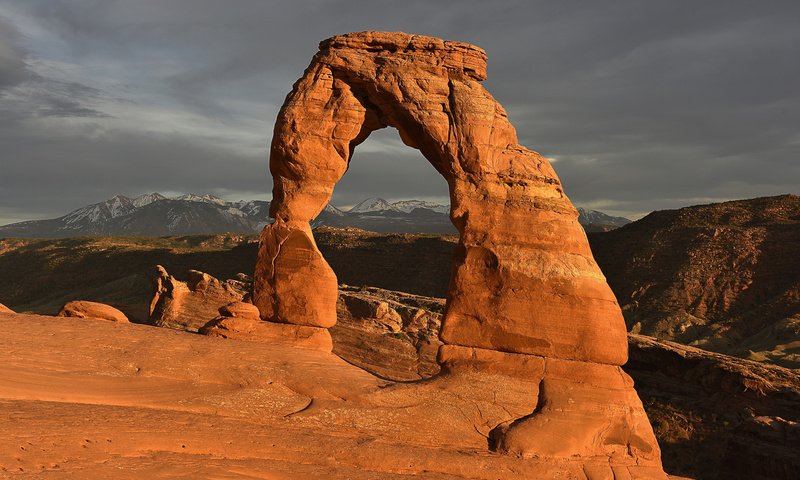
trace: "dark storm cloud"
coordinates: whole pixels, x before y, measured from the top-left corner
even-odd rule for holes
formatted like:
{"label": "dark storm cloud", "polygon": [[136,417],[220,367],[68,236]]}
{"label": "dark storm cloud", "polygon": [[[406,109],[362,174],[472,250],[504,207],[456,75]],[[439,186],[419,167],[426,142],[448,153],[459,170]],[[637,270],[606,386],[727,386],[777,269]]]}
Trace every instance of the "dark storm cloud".
{"label": "dark storm cloud", "polygon": [[[266,167],[266,150],[276,110],[315,52],[318,41],[338,33],[363,30],[399,30],[476,43],[489,53],[489,89],[507,110],[523,144],[557,160],[555,166],[573,201],[627,215],[716,199],[741,198],[798,191],[800,173],[800,8],[796,2],[707,1],[491,2],[480,1],[434,2],[317,1],[289,2],[187,0],[75,1],[0,1],[0,52],[1,138],[3,170],[14,164],[14,174],[0,177],[0,201],[8,216],[53,214],[119,193],[132,194],[154,190],[214,192],[241,199],[271,189]],[[360,147],[344,180],[337,187],[333,202],[347,205],[367,196],[402,197],[445,197],[446,185],[416,152],[399,150],[389,135]],[[63,171],[70,171],[69,200],[65,200]]]}

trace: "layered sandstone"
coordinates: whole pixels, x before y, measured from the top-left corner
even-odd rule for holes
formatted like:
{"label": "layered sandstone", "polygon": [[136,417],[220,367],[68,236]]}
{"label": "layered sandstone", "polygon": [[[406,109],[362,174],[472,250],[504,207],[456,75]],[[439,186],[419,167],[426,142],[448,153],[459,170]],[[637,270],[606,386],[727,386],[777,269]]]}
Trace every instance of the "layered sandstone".
{"label": "layered sandstone", "polygon": [[70,301],[63,306],[56,316],[64,317],[85,318],[92,318],[105,320],[122,323],[129,323],[127,316],[119,310],[111,306],[102,303],[86,301]]}
{"label": "layered sandstone", "polygon": [[439,373],[440,367],[436,360],[437,352],[442,343],[439,339],[439,333],[444,302],[440,299],[402,293],[370,287],[353,287],[341,284],[337,306],[337,324],[330,329],[334,340],[333,352],[355,365],[388,379],[406,381],[424,379]]}
{"label": "layered sandstone", "polygon": [[[630,361],[624,368],[636,382],[636,391],[645,401],[644,405],[659,441],[665,468],[671,473],[694,478],[797,478],[800,468],[796,453],[800,447],[800,375],[789,369],[749,361],[638,335],[629,335]],[[435,373],[425,367],[436,365],[436,356],[427,349],[414,350],[414,346],[437,341],[444,300],[367,287],[356,289],[344,286],[340,291],[338,324],[331,331],[334,342],[334,352],[349,362],[386,378],[398,381],[432,377]],[[448,346],[441,350],[440,360],[447,366],[442,375],[505,375],[525,373],[536,379],[546,367],[544,359],[536,356],[515,354],[479,349],[465,352],[458,347]],[[391,307],[399,305],[426,310],[429,323],[423,330],[411,323],[404,324],[400,332],[393,332],[383,319],[363,315],[353,316],[342,299],[354,293],[378,306],[382,301]],[[615,382],[624,377],[613,373],[611,379],[601,373],[587,381],[586,393],[606,390],[595,385],[600,381]],[[572,409],[593,405],[584,396],[582,401],[567,404]],[[536,382],[529,389],[546,398],[548,391],[540,392]],[[491,436],[497,438],[505,426],[501,425]],[[577,400],[578,392],[572,391],[573,399]],[[563,420],[568,418],[569,412],[565,410]],[[571,430],[565,428],[559,431],[565,434]]]}
{"label": "layered sandstone", "polygon": [[451,219],[459,232],[441,337],[440,359],[448,374],[467,380],[469,368],[457,368],[489,356],[508,366],[502,374],[539,387],[530,410],[492,426],[492,444],[497,450],[526,457],[603,458],[607,475],[617,475],[617,470],[641,478],[662,477],[659,448],[631,381],[619,367],[627,361],[626,331],[619,306],[591,254],[576,211],[564,193],[560,182],[546,158],[520,145],[504,110],[478,82],[486,78],[486,54],[472,45],[401,33],[363,32],[334,37],[322,42],[318,53],[286,99],[276,122],[269,161],[274,184],[270,215],[276,220],[262,232],[254,282],[254,303],[267,321],[328,328],[336,322],[337,280],[314,241],[309,222],[319,214],[330,199],[334,186],[347,170],[353,150],[375,129],[395,127],[406,145],[419,149],[448,183],[451,200]]}
{"label": "layered sandstone", "polygon": [[158,264],[153,280],[153,296],[150,302],[150,311],[149,320],[152,325],[191,331],[196,331],[218,315],[219,308],[232,303],[241,301],[247,292],[247,282],[233,279],[222,281],[206,273],[195,270],[187,271],[187,281],[182,281],[169,274],[165,268]]}
{"label": "layered sandstone", "polygon": [[208,336],[254,342],[274,344],[284,344],[331,352],[333,347],[331,335],[327,329],[302,325],[280,324],[261,320],[258,308],[249,303],[241,302],[234,302],[219,308],[219,315],[201,327],[198,332]]}

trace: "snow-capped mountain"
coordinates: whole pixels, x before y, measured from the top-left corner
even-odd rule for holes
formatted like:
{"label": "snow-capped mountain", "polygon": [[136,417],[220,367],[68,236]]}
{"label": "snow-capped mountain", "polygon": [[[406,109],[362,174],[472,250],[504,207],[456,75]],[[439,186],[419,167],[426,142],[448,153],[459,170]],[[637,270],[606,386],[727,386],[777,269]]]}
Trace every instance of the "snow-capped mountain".
{"label": "snow-capped mountain", "polygon": [[209,194],[199,195],[191,193],[189,194],[183,195],[174,199],[176,200],[193,202],[210,203],[220,205],[225,205],[226,203],[223,199]]}
{"label": "snow-capped mountain", "polygon": [[371,197],[360,202],[346,212],[349,214],[360,214],[376,212],[397,211],[401,211],[382,198]]}
{"label": "snow-capped mountain", "polygon": [[421,208],[431,210],[437,212],[437,213],[448,214],[450,209],[449,205],[444,205],[431,202],[416,200],[403,200],[391,203],[391,206],[406,213],[412,212],[415,208]]}
{"label": "snow-capped mountain", "polygon": [[216,196],[190,194],[170,199],[158,193],[152,193],[133,198],[120,195],[99,203],[83,207],[56,219],[22,222],[0,227],[0,237],[63,237],[93,235],[133,235],[154,236],[165,235],[219,233],[225,232],[252,233],[263,227],[268,221],[269,201],[226,202]]}
{"label": "snow-capped mountain", "polygon": [[[105,201],[83,207],[56,219],[22,222],[0,227],[0,237],[65,237],[91,235],[133,235],[150,236],[221,233],[225,232],[256,233],[271,221],[269,217],[270,202],[260,200],[228,202],[212,195],[188,194],[170,199],[158,193],[150,193],[133,198],[117,195]],[[312,226],[352,227],[381,232],[412,233],[457,233],[449,218],[449,206],[413,199],[390,202],[380,198],[367,198],[345,212],[330,204],[313,220]],[[606,230],[630,223],[628,219],[610,216],[598,211],[579,208],[581,222],[588,231]]]}
{"label": "snow-capped mountain", "polygon": [[335,216],[339,216],[340,217],[345,215],[347,214],[338,208],[330,204],[327,204],[324,209],[322,213],[324,213]]}
{"label": "snow-capped mountain", "polygon": [[391,203],[384,199],[373,197],[360,202],[345,212],[329,205],[311,224],[315,227],[325,225],[335,227],[353,227],[380,232],[411,233],[457,233],[449,218],[449,206],[417,200],[404,200]]}
{"label": "snow-capped mountain", "polygon": [[615,217],[596,210],[590,210],[580,207],[577,208],[579,215],[579,222],[583,225],[600,225],[618,227],[626,225],[632,222],[632,221],[624,217]]}
{"label": "snow-capped mountain", "polygon": [[121,195],[117,195],[106,201],[84,207],[74,211],[63,217],[64,227],[70,229],[74,229],[91,228],[91,226],[106,222],[114,218],[129,214],[137,208],[134,204],[132,199]]}
{"label": "snow-capped mountain", "polygon": [[158,193],[152,193],[150,194],[145,194],[137,197],[132,200],[133,205],[137,207],[141,207],[154,202],[167,199],[168,198]]}

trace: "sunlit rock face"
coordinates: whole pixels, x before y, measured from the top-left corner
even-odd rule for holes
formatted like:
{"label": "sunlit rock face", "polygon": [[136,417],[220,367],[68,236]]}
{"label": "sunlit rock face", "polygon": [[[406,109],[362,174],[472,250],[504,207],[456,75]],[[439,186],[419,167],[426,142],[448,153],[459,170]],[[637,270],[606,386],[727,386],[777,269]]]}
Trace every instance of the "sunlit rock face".
{"label": "sunlit rock face", "polygon": [[92,318],[106,320],[121,323],[129,323],[129,320],[125,314],[112,306],[101,303],[88,301],[70,301],[65,304],[56,315],[62,317],[85,318]]}
{"label": "sunlit rock face", "polygon": [[574,457],[606,456],[619,465],[646,465],[660,472],[660,452],[630,379],[618,368],[627,361],[626,329],[619,307],[592,255],[575,210],[547,159],[521,145],[504,109],[479,83],[486,78],[486,53],[477,46],[404,33],[360,32],[325,39],[301,79],[296,82],[277,117],[269,162],[274,184],[270,215],[276,220],[263,231],[254,281],[254,301],[264,320],[325,328],[336,322],[337,279],[316,246],[309,224],[329,202],[334,186],[346,172],[354,149],[375,129],[394,127],[405,144],[420,151],[448,183],[451,202],[450,218],[461,235],[456,251],[441,334],[440,362],[451,375],[482,364],[507,363],[504,373],[540,379],[539,404],[531,415],[497,426],[490,444],[499,451],[525,456]]}

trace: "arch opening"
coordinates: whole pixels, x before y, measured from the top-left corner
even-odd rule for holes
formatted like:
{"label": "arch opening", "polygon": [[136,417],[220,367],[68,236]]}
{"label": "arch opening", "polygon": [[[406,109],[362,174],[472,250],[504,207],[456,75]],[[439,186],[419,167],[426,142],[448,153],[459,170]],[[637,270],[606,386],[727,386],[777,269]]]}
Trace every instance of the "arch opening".
{"label": "arch opening", "polygon": [[382,233],[456,234],[456,230],[449,218],[449,188],[444,178],[437,174],[419,150],[404,145],[396,129],[389,127],[371,132],[369,137],[351,151],[346,172],[334,188],[329,206],[312,222],[312,226],[352,227]]}
{"label": "arch opening", "polygon": [[[388,380],[409,381],[429,378],[441,372],[436,359],[440,345],[439,334],[452,267],[457,231],[450,220],[448,185],[419,151],[404,144],[393,127],[374,131],[350,153],[348,169],[334,189],[331,202],[335,206],[347,205],[354,210],[340,212],[327,207],[312,224],[314,236],[323,257],[331,267],[339,283],[339,294],[336,306],[337,322],[331,329],[333,352],[350,363]],[[351,226],[365,231],[327,227]]]}

